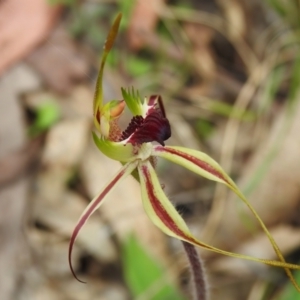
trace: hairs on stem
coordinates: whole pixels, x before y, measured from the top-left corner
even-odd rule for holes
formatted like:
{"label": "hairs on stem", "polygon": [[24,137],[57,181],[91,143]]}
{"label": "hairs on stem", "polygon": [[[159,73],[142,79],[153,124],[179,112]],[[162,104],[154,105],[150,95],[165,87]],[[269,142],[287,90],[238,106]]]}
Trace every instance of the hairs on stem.
{"label": "hairs on stem", "polygon": [[203,263],[199,255],[196,250],[195,246],[187,242],[183,241],[182,241],[184,249],[187,255],[189,262],[192,275],[192,277],[194,288],[194,299],[197,300],[208,300],[208,290],[205,272]]}

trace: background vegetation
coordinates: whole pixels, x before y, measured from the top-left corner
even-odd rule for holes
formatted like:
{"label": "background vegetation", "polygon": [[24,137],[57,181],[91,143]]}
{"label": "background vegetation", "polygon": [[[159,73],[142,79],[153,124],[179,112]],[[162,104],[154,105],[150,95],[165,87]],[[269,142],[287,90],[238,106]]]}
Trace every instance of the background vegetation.
{"label": "background vegetation", "polygon": [[[105,71],[105,99],[121,99],[121,87],[135,86],[141,95],[162,94],[172,127],[172,137],[167,143],[203,150],[216,159],[240,186],[268,226],[289,262],[300,263],[300,189],[300,108],[299,97],[300,75],[300,3],[296,0],[239,1],[235,0],[151,0],[122,1],[114,0],[28,0],[25,7],[20,0],[0,1],[0,53],[0,266],[0,298],[20,300],[142,299],[147,300],[190,299],[189,273],[180,243],[164,236],[149,221],[142,208],[139,188],[134,179],[129,179],[110,196],[110,200],[89,222],[76,243],[74,262],[77,272],[88,284],[83,286],[72,278],[67,262],[67,251],[70,235],[78,217],[88,202],[119,167],[117,163],[106,159],[96,150],[91,141],[93,89],[104,40],[116,12],[124,13],[120,32]],[[163,161],[158,161],[158,172],[170,198],[198,237],[221,248],[258,257],[273,259],[274,253],[248,212],[226,189]],[[284,300],[296,300],[300,298],[281,270],[228,258],[201,251],[209,278],[211,299]],[[129,121],[125,113],[123,127]],[[295,273],[300,284],[300,273]]]}

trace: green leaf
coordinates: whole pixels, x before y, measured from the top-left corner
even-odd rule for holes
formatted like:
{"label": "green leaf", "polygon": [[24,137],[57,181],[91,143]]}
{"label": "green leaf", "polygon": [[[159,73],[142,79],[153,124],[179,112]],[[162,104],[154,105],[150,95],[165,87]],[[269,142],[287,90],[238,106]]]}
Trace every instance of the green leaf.
{"label": "green leaf", "polygon": [[121,11],[123,15],[123,20],[120,26],[120,30],[122,31],[128,28],[129,23],[132,11],[135,6],[136,0],[133,0],[129,1],[119,1],[118,3],[119,7],[119,11]]}
{"label": "green leaf", "polygon": [[117,68],[118,62],[120,61],[119,56],[120,56],[120,52],[119,49],[114,49],[114,48],[110,51],[110,55],[108,56],[106,61],[108,65],[112,68]]}
{"label": "green leaf", "polygon": [[68,6],[72,6],[76,4],[77,0],[47,0],[47,2],[51,5],[55,5],[60,4]]}
{"label": "green leaf", "polygon": [[256,116],[255,112],[254,112],[250,110],[246,110],[246,111],[235,108],[233,106],[223,102],[219,101],[210,101],[208,104],[208,109],[215,113],[225,116],[238,119],[242,121],[251,121],[255,120]]}
{"label": "green leaf", "polygon": [[183,300],[185,299],[177,290],[174,286],[167,282],[165,271],[159,263],[145,251],[136,238],[132,235],[130,235],[127,240],[122,246],[122,257],[125,279],[134,298],[147,294],[147,299],[156,300]]}
{"label": "green leaf", "polygon": [[48,129],[49,128],[58,120],[60,113],[58,106],[55,103],[51,102],[46,102],[36,109],[36,119],[34,123],[28,128],[28,134],[31,136],[35,136]]}
{"label": "green leaf", "polygon": [[136,77],[143,75],[146,73],[150,72],[151,68],[152,70],[153,63],[148,60],[133,56],[130,56],[128,60],[126,62],[126,66],[131,76]]}
{"label": "green leaf", "polygon": [[199,135],[202,139],[205,139],[210,136],[211,133],[213,132],[214,128],[213,126],[209,121],[201,119],[198,119],[195,125],[195,129]]}
{"label": "green leaf", "polygon": [[293,109],[293,105],[298,98],[299,93],[300,75],[300,55],[299,53],[293,63],[293,68],[290,81],[290,86],[288,98],[289,104],[290,109]]}
{"label": "green leaf", "polygon": [[[300,294],[295,288],[292,283],[289,282],[286,286],[282,293],[280,295],[277,300],[300,300]],[[297,282],[300,282],[300,272],[298,271],[299,272],[295,272],[295,278]]]}
{"label": "green leaf", "polygon": [[261,114],[264,112],[270,111],[272,105],[276,98],[276,94],[279,92],[286,70],[286,68],[282,66],[278,66],[271,72],[264,86],[263,85],[263,90],[260,102],[259,101],[258,113]]}
{"label": "green leaf", "polygon": [[273,7],[274,10],[277,11],[277,12],[280,16],[285,17],[287,12],[286,13],[286,8],[284,4],[279,0],[269,0],[267,1],[271,7]]}

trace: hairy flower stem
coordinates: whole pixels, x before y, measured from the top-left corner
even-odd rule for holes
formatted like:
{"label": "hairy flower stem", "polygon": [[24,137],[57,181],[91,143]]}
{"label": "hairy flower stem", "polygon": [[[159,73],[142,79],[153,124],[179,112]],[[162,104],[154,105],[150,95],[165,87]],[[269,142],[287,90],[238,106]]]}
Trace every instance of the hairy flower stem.
{"label": "hairy flower stem", "polygon": [[190,264],[192,275],[194,287],[194,300],[208,300],[208,291],[206,277],[204,268],[202,260],[201,260],[199,255],[196,250],[195,246],[191,244],[184,241],[182,241],[182,242]]}

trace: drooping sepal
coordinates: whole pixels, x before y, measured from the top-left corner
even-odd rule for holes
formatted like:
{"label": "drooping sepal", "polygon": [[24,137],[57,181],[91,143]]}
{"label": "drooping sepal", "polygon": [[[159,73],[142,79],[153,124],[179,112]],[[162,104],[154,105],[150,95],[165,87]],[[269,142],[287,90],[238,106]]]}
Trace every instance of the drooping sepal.
{"label": "drooping sepal", "polygon": [[162,157],[186,168],[195,173],[208,179],[223,183],[230,187],[235,185],[228,175],[224,172],[219,164],[209,156],[202,152],[182,147],[174,146],[168,146],[164,147],[160,146],[154,146],[153,149],[153,155]]}
{"label": "drooping sepal", "polygon": [[286,263],[284,259],[280,259],[280,261],[256,258],[249,256],[226,251],[212,246],[197,239],[192,235],[185,222],[166,196],[162,189],[154,169],[149,161],[144,161],[138,165],[142,194],[143,205],[145,210],[149,217],[155,225],[168,235],[201,247],[210,251],[221,254],[233,257],[266,264],[272,266],[280,267],[284,268],[288,276],[299,292],[300,289],[291,272],[290,269],[300,269],[300,266],[292,264]]}
{"label": "drooping sepal", "polygon": [[123,167],[109,182],[95,198],[91,201],[82,214],[79,219],[72,234],[69,245],[68,259],[70,268],[73,275],[78,281],[82,282],[84,281],[79,280],[75,273],[74,269],[73,269],[71,260],[72,256],[72,252],[75,241],[81,229],[89,218],[103,203],[109,194],[115,187],[117,183],[119,183],[128,176],[129,176],[136,167],[138,162],[133,162],[125,164]]}
{"label": "drooping sepal", "polygon": [[145,210],[149,217],[156,226],[160,228],[163,232],[170,236],[178,238],[178,236],[184,236],[183,232],[189,232],[189,230],[183,219],[181,217],[166,196],[161,186],[154,169],[149,161],[144,161],[146,162],[141,162],[138,166],[141,188],[143,205]]}
{"label": "drooping sepal", "polygon": [[[290,270],[291,269],[300,269],[300,266],[296,265],[291,265],[286,262],[276,242],[263,222],[256,211],[229,176],[225,172],[220,165],[205,153],[183,147],[155,146],[152,151],[152,155],[162,157],[180,165],[208,179],[222,183],[226,185],[244,202],[256,219],[267,236],[279,260],[275,263],[274,261],[260,260],[262,262],[270,265],[283,267],[287,275],[298,291],[300,291],[300,288],[296,282]],[[256,261],[252,258],[247,258],[244,256],[231,255],[227,253],[227,255],[243,258]]]}

